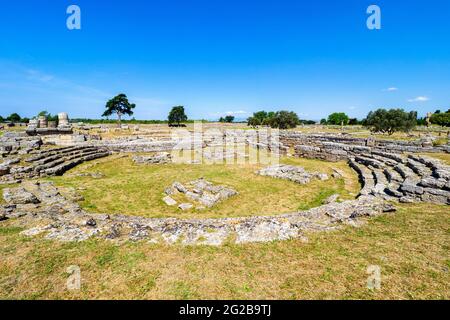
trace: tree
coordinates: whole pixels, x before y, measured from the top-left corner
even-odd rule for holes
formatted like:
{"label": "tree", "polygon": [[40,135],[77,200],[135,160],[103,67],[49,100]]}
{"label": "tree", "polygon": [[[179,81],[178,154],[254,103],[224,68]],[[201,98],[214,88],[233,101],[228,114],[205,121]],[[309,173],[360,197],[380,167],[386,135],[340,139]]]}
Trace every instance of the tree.
{"label": "tree", "polygon": [[431,122],[432,124],[436,124],[441,126],[450,127],[450,110],[445,113],[437,113],[433,114],[431,118]]}
{"label": "tree", "polygon": [[358,125],[359,123],[359,122],[357,118],[350,118],[348,122],[348,125]]}
{"label": "tree", "polygon": [[349,117],[344,113],[331,113],[328,118],[327,123],[333,125],[347,125],[349,120]]}
{"label": "tree", "polygon": [[254,117],[249,117],[247,120],[248,127],[249,126],[251,126],[255,128],[256,127],[260,125],[261,125],[261,124],[260,120]]}
{"label": "tree", "polygon": [[169,126],[176,124],[178,126],[180,126],[180,123],[183,122],[187,121],[188,118],[187,117],[185,113],[184,106],[176,106],[174,107],[173,107],[169,114],[168,118]]}
{"label": "tree", "polygon": [[230,123],[234,122],[235,118],[234,116],[228,115],[223,119],[225,121],[223,122]]}
{"label": "tree", "polygon": [[7,119],[7,120],[12,122],[15,123],[20,122],[21,120],[21,119],[20,115],[16,113],[12,113]]}
{"label": "tree", "polygon": [[387,133],[390,135],[397,131],[401,131],[408,132],[416,126],[417,122],[417,112],[406,112],[402,109],[392,109],[388,110],[384,109],[379,109],[375,111],[372,111],[368,114],[367,118],[363,120],[363,125],[369,128],[373,132]]}
{"label": "tree", "polygon": [[283,111],[279,111],[274,114],[274,115],[269,121],[269,125],[273,128],[285,129],[294,128],[300,123],[298,116],[295,112]]}
{"label": "tree", "polygon": [[5,120],[1,115],[0,118],[0,123],[5,121]]}
{"label": "tree", "polygon": [[320,120],[320,124],[322,125],[326,125],[327,124],[327,120],[324,118]]}
{"label": "tree", "polygon": [[133,110],[136,106],[135,104],[131,104],[128,100],[127,96],[124,94],[120,94],[109,100],[106,104],[106,110],[103,114],[102,117],[108,117],[112,115],[113,114],[117,114],[118,118],[118,123],[119,127],[121,126],[121,122],[123,114],[124,115],[128,115],[130,116],[134,114]]}
{"label": "tree", "polygon": [[253,119],[254,117],[256,121],[259,122],[259,125],[262,125],[265,119],[266,119],[270,116],[269,115],[267,112],[263,111],[258,111],[260,112],[255,112],[253,115]]}
{"label": "tree", "polygon": [[58,120],[58,116],[56,115],[51,115],[49,112],[45,111],[41,111],[38,115],[37,117],[44,116],[49,121],[53,121],[57,122]]}

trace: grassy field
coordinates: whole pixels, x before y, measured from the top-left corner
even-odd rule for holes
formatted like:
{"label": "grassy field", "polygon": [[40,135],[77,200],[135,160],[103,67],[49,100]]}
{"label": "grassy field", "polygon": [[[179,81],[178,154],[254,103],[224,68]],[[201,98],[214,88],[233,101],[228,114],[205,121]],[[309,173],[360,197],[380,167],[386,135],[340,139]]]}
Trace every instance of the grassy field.
{"label": "grassy field", "polygon": [[[354,198],[357,194],[360,187],[356,173],[351,170],[345,162],[333,163],[315,160],[286,158],[281,162],[303,166],[307,171],[318,171],[331,174],[333,168],[338,168],[345,173],[346,179],[331,179],[327,181],[314,180],[306,185],[301,185],[288,181],[255,175],[255,171],[264,166],[258,165],[187,165],[181,164],[159,165],[140,165],[134,164],[130,157],[120,158],[113,156],[101,161],[96,165],[90,163],[78,167],[61,177],[50,178],[59,186],[75,188],[85,199],[81,204],[87,211],[102,213],[118,213],[151,217],[177,217],[181,218],[196,217],[202,218],[209,217],[221,217],[259,215],[269,215],[294,211],[318,206],[328,197],[336,193],[340,194],[342,199]],[[185,183],[203,177],[215,184],[225,185],[234,188],[240,194],[222,202],[210,209],[198,210],[183,212],[176,207],[169,207],[162,201],[164,189],[176,181]],[[76,176],[79,172],[102,173],[104,177],[97,179],[87,176]]]}
{"label": "grassy field", "polygon": [[[402,205],[397,213],[379,217],[371,220],[365,226],[358,228],[347,227],[337,231],[310,235],[307,243],[299,240],[245,245],[228,245],[221,247],[200,246],[196,247],[153,245],[145,243],[128,243],[119,245],[103,240],[95,240],[79,243],[62,243],[35,238],[26,238],[18,234],[22,230],[17,221],[1,222],[0,227],[0,298],[5,299],[237,299],[450,299],[449,217],[448,206],[424,205]],[[81,270],[82,283],[79,291],[66,290],[67,268],[76,264]],[[369,265],[378,265],[381,269],[381,290],[371,290],[366,287],[368,275],[366,271]]]}
{"label": "grassy field", "polygon": [[422,154],[424,155],[441,160],[444,163],[448,165],[450,165],[450,154],[446,153],[426,153]]}

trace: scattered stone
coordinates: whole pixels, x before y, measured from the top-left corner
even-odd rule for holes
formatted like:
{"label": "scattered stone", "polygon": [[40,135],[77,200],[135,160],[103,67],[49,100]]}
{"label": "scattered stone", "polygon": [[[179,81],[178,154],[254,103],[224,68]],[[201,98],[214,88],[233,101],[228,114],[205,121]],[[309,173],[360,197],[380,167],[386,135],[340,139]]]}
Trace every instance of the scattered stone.
{"label": "scattered stone", "polygon": [[172,155],[169,153],[165,152],[161,152],[151,156],[133,156],[133,161],[138,164],[164,164],[171,163],[172,161]]}
{"label": "scattered stone", "polygon": [[327,198],[324,202],[324,204],[328,204],[332,203],[337,202],[337,201],[339,198],[339,194],[335,194]]}
{"label": "scattered stone", "polygon": [[10,168],[9,166],[4,164],[0,164],[0,176],[2,176],[8,174],[10,172]]}
{"label": "scattered stone", "polygon": [[327,174],[316,172],[311,173],[306,171],[303,167],[288,165],[274,165],[269,167],[262,169],[257,172],[259,175],[272,177],[282,179],[289,180],[301,184],[308,184],[311,180],[315,178],[322,181],[330,179]]}
{"label": "scattered stone", "polygon": [[400,198],[399,201],[399,202],[404,203],[414,203],[415,201],[415,199],[411,197],[407,196],[404,196]]}
{"label": "scattered stone", "polygon": [[179,182],[174,182],[172,186],[172,189],[182,193],[186,193],[188,191],[187,189],[184,185]]}
{"label": "scattered stone", "polygon": [[15,188],[7,188],[3,190],[3,197],[7,203],[12,204],[36,204],[40,202],[36,197],[36,196],[26,190],[22,187],[19,187]]}
{"label": "scattered stone", "polygon": [[185,211],[189,210],[193,208],[193,205],[190,203],[183,203],[179,205],[178,208],[184,211]]}
{"label": "scattered stone", "polygon": [[173,206],[177,204],[177,203],[172,197],[168,196],[167,196],[163,198],[163,202],[164,201],[166,205],[171,206]]}
{"label": "scattered stone", "polygon": [[345,177],[345,173],[341,170],[335,168],[331,169],[333,170],[332,177],[336,179],[344,178]]}
{"label": "scattered stone", "polygon": [[97,223],[95,220],[96,219],[91,218],[89,219],[84,223],[88,226],[92,227],[96,227]]}
{"label": "scattered stone", "polygon": [[199,203],[203,206],[210,208],[219,202],[227,199],[237,194],[235,190],[226,186],[216,185],[202,178],[197,180],[189,182],[188,184],[184,185],[179,182],[174,182],[171,187],[165,190],[165,194],[169,196],[177,193],[178,192],[183,194],[188,200]]}
{"label": "scattered stone", "polygon": [[90,177],[94,179],[100,179],[104,177],[104,174],[100,172],[85,172],[83,173],[79,173],[75,176],[82,177]]}

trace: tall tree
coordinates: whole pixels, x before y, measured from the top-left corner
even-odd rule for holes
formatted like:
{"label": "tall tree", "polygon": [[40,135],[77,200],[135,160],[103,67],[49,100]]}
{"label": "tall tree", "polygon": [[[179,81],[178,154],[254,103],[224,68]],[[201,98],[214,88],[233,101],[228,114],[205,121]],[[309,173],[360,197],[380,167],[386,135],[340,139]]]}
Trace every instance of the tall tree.
{"label": "tall tree", "polygon": [[177,126],[180,126],[181,123],[187,121],[188,118],[187,117],[185,113],[184,106],[176,106],[174,107],[173,107],[169,114],[168,119],[169,125],[172,125],[177,124]]}
{"label": "tall tree", "polygon": [[119,128],[121,125],[122,116],[125,115],[131,116],[134,113],[133,110],[136,106],[136,105],[129,102],[127,96],[124,94],[120,94],[109,100],[106,104],[106,110],[103,114],[102,116],[104,117],[108,117],[112,115],[113,114],[117,114]]}

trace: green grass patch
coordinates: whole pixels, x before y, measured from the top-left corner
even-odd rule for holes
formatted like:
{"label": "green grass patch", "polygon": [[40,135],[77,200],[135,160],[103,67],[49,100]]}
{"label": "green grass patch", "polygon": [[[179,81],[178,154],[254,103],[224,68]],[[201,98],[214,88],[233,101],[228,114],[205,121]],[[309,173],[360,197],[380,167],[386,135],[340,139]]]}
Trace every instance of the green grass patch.
{"label": "green grass patch", "polygon": [[[7,299],[446,299],[450,299],[449,230],[448,207],[428,204],[400,205],[397,213],[370,219],[366,225],[357,228],[347,227],[336,231],[310,234],[308,243],[296,240],[241,245],[229,244],[220,247],[168,245],[151,245],[145,242],[117,244],[102,240],[93,240],[77,243],[64,243],[35,238],[23,243],[18,226],[21,220],[11,220],[1,223],[0,242],[0,299]],[[72,264],[81,267],[82,287],[80,291],[70,291],[66,289],[67,269]],[[381,267],[381,291],[367,289],[367,269],[371,264]]]}
{"label": "green grass patch", "polygon": [[[91,212],[114,213],[152,217],[176,217],[183,218],[198,217],[202,218],[215,217],[229,217],[259,215],[270,215],[295,211],[299,208],[308,209],[316,206],[328,196],[334,193],[339,193],[343,199],[350,199],[355,197],[359,188],[356,175],[345,162],[333,163],[315,160],[287,158],[282,159],[283,163],[299,165],[310,171],[318,171],[331,175],[333,168],[338,168],[346,173],[345,184],[343,179],[331,179],[327,181],[314,180],[306,185],[297,184],[289,181],[259,176],[255,172],[265,166],[259,165],[188,165],[180,164],[158,165],[138,165],[133,163],[130,157],[122,158],[112,157],[96,163],[91,163],[74,169],[62,177],[50,178],[58,185],[78,189],[85,199],[81,204],[83,208]],[[165,188],[170,186],[175,180],[184,183],[204,177],[215,184],[225,185],[234,188],[239,194],[218,204],[212,208],[183,212],[176,207],[169,207],[162,200]],[[98,179],[76,176],[77,172],[101,172],[105,177]],[[180,197],[179,202],[190,202],[185,197]]]}

